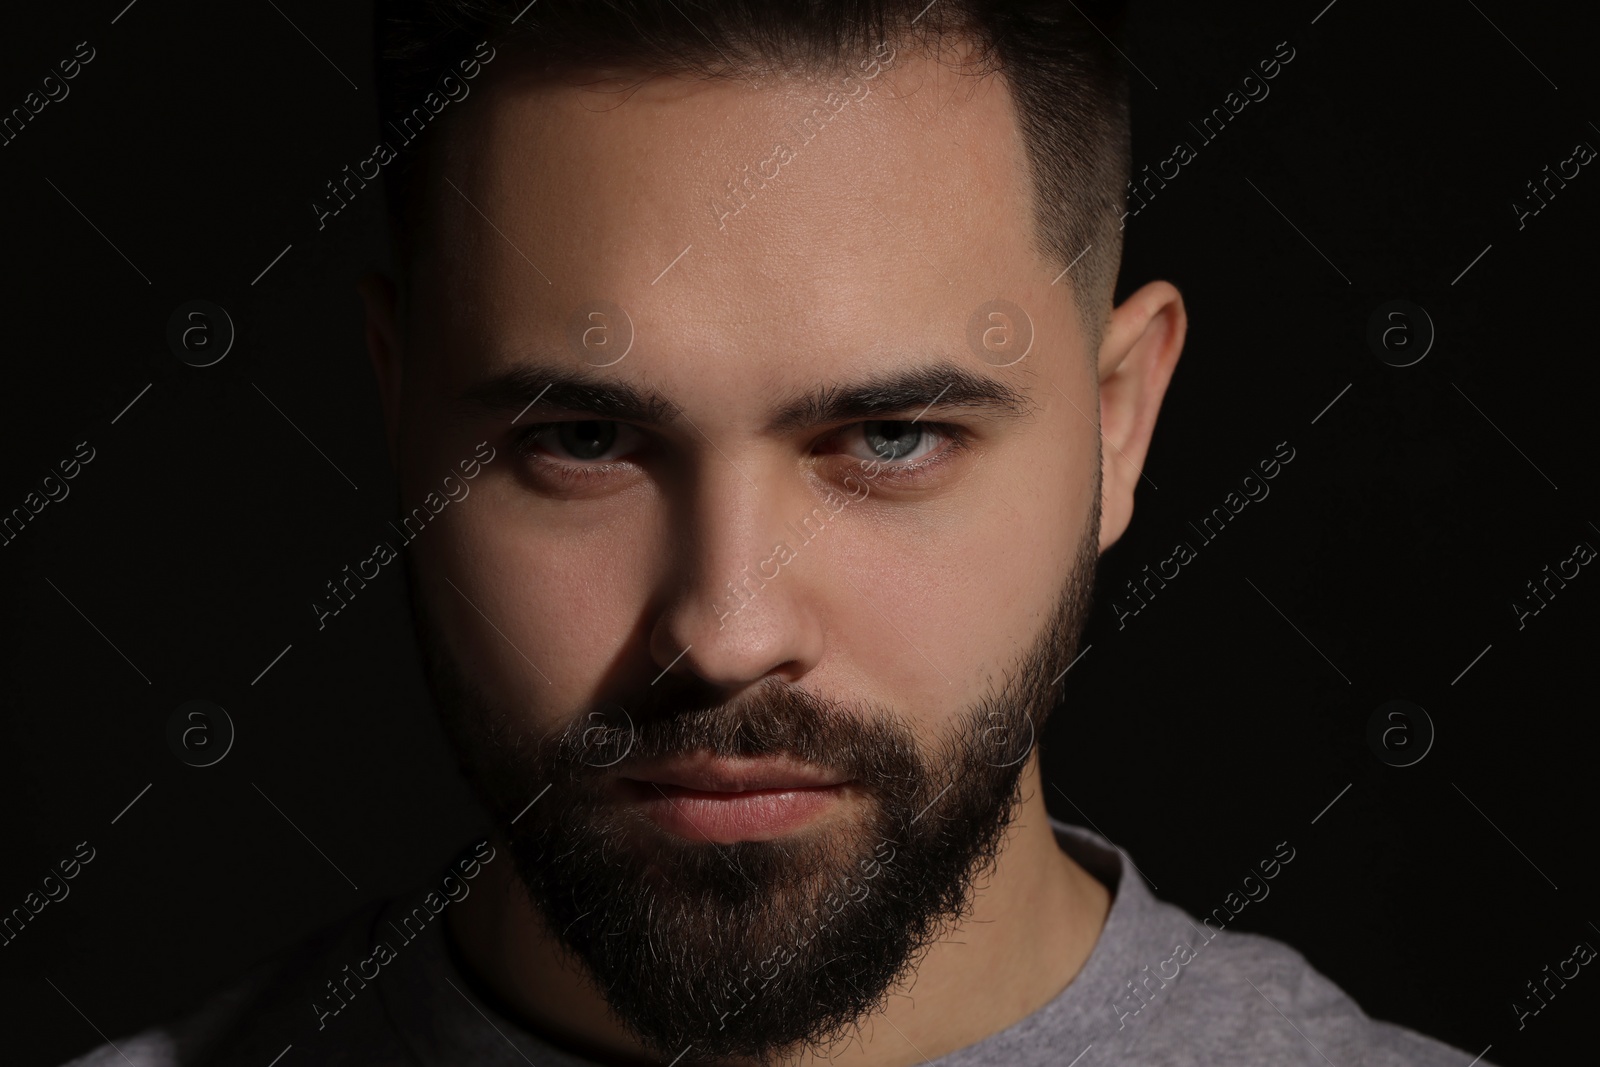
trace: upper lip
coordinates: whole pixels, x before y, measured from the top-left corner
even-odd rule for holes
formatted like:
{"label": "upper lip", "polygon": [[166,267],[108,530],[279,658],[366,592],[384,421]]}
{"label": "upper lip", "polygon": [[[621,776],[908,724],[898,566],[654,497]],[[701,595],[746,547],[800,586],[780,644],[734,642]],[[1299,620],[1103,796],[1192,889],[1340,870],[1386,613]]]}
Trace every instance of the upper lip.
{"label": "upper lip", "polygon": [[710,792],[735,792],[787,788],[823,787],[840,784],[849,780],[848,776],[818,766],[779,757],[742,758],[713,756],[707,752],[691,756],[652,761],[629,769],[625,777],[643,782]]}

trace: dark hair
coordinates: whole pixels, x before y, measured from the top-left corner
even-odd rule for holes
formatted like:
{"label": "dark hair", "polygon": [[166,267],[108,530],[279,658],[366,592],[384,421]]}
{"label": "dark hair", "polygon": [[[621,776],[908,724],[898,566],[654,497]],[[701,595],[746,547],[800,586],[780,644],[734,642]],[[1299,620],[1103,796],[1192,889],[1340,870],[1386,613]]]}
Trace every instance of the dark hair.
{"label": "dark hair", "polygon": [[[1004,74],[1019,118],[1035,195],[1035,246],[1049,263],[1076,264],[1068,275],[1094,352],[1111,304],[1120,260],[1125,191],[1131,167],[1127,69],[1112,42],[1121,29],[1123,3],[1086,0],[652,0],[378,0],[375,27],[379,102],[384,123],[429,112],[417,106],[429,96],[443,108],[437,86],[484,41],[519,71],[534,69],[543,77],[599,69],[739,79],[780,71],[841,74],[883,42],[937,56],[941,42],[961,38],[974,44],[972,71]],[[407,151],[384,170],[389,212],[402,274],[419,225],[418,151]],[[421,149],[452,116],[418,134]]]}

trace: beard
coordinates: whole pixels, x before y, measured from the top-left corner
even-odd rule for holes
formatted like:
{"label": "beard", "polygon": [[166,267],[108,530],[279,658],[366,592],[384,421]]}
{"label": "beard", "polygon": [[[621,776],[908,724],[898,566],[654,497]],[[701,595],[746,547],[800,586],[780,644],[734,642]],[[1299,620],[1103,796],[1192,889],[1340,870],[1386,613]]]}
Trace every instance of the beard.
{"label": "beard", "polygon": [[[458,668],[414,593],[413,616],[427,677],[460,767],[505,840],[534,911],[631,1034],[662,1057],[773,1063],[806,1052],[825,1053],[878,1011],[931,945],[971,913],[974,886],[992,871],[1017,805],[1023,773],[1057,695],[1056,684],[1075,656],[1089,609],[1099,532],[1097,491],[1091,520],[1049,622],[999,686],[951,718],[936,736],[923,742],[894,710],[860,700],[834,701],[771,678],[734,699],[694,678],[676,674],[644,689],[629,707],[607,704],[552,734],[533,729],[524,717],[494,705]],[[635,809],[618,803],[611,788],[632,762],[706,752],[725,757],[783,756],[848,776],[850,793],[824,827],[806,827],[772,840],[690,841],[658,830]]]}

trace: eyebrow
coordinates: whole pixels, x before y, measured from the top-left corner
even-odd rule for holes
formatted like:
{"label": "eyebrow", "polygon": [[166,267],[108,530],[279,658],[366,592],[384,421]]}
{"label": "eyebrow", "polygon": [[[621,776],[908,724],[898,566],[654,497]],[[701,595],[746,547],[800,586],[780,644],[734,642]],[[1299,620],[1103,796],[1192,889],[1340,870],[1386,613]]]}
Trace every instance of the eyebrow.
{"label": "eyebrow", "polygon": [[[822,386],[781,399],[767,421],[767,433],[782,434],[826,424],[882,419],[915,411],[914,419],[932,408],[967,411],[995,418],[1022,419],[1032,414],[1035,406],[1026,394],[999,379],[976,373],[952,361],[942,360],[931,364],[887,371],[855,382]],[[458,399],[466,411],[496,416],[515,411],[517,422],[531,409],[539,412],[572,411],[591,414],[598,418],[665,427],[681,421],[678,406],[662,393],[583,372],[533,363],[524,365],[467,388]]]}

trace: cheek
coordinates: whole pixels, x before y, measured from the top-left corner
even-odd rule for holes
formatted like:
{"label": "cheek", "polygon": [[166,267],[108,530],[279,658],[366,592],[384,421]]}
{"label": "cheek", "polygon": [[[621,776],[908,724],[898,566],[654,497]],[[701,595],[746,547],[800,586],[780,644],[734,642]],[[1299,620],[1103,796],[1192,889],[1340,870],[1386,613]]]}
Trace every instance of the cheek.
{"label": "cheek", "polygon": [[550,521],[551,513],[532,506],[503,481],[481,485],[419,561],[439,625],[461,668],[501,707],[527,709],[529,714],[554,725],[585,701],[594,681],[610,670],[637,632],[652,578],[643,570],[652,556],[644,543],[646,523],[590,517],[581,535]]}
{"label": "cheek", "polygon": [[894,710],[923,734],[963,702],[971,684],[973,651],[965,636],[964,616],[970,596],[958,562],[966,546],[965,534],[940,520],[918,516],[913,509],[871,504],[870,499],[843,514],[825,556],[819,552],[806,575],[807,595],[818,614],[834,664],[828,688],[841,693],[855,693]]}
{"label": "cheek", "polygon": [[1071,410],[1066,425],[1044,424],[1008,443],[1007,459],[986,469],[970,499],[952,516],[950,543],[943,548],[946,572],[934,580],[950,590],[946,607],[961,624],[951,627],[983,660],[981,668],[991,671],[1012,665],[1021,651],[1031,648],[1045,622],[1053,614],[1093,511],[1097,460],[1092,428]]}
{"label": "cheek", "polygon": [[980,476],[946,508],[921,516],[884,505],[870,515],[857,510],[830,547],[828,564],[812,580],[827,584],[830,642],[858,677],[850,681],[917,723],[920,730],[974,702],[1031,647],[1055,607],[1089,513],[1093,465],[1060,461]]}

